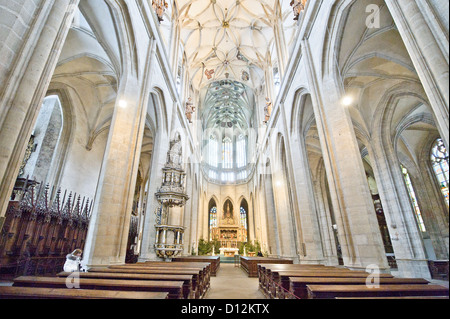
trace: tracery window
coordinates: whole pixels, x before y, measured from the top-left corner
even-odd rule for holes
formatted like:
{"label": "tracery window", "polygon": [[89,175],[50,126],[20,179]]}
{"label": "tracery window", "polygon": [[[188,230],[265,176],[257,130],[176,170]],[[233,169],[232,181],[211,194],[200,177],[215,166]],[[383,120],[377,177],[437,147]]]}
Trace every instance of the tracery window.
{"label": "tracery window", "polygon": [[447,206],[449,206],[449,156],[446,148],[442,139],[439,138],[435,143],[432,149],[431,154],[431,160],[434,172],[440,188],[446,202]]}
{"label": "tracery window", "polygon": [[405,183],[409,194],[410,200],[414,210],[416,217],[417,222],[419,227],[422,232],[426,232],[426,230],[422,216],[420,208],[418,204],[417,198],[412,184],[408,170],[402,165],[401,166],[401,167]]}
{"label": "tracery window", "polygon": [[237,160],[237,168],[241,168],[247,165],[247,158],[246,143],[246,139],[244,135],[240,135],[238,138],[236,145],[237,147],[236,162]]}
{"label": "tracery window", "polygon": [[246,242],[248,238],[247,237],[248,226],[247,221],[247,213],[244,207],[241,206],[240,209],[240,227],[245,230],[243,234],[243,236],[246,238],[243,238],[243,241]]}
{"label": "tracery window", "polygon": [[210,237],[212,240],[213,236],[213,230],[218,227],[217,212],[217,208],[218,207],[214,206],[210,209],[209,215],[210,227]]}
{"label": "tracery window", "polygon": [[211,135],[209,142],[209,165],[211,165],[213,167],[218,167],[218,142],[215,135]]}
{"label": "tracery window", "polygon": [[223,159],[222,157],[223,164],[223,168],[226,169],[232,169],[233,167],[233,145],[232,141],[229,137],[225,137],[223,140]]}
{"label": "tracery window", "polygon": [[246,230],[247,228],[247,213],[245,209],[243,208],[245,207],[240,207],[240,223],[241,227],[245,228]]}

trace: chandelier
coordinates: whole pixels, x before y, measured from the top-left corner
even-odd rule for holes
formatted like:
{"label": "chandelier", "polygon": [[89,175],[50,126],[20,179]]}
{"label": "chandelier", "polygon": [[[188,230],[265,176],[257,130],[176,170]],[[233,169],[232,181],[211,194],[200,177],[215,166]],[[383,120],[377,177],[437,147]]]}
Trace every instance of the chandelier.
{"label": "chandelier", "polygon": [[159,22],[162,22],[163,20],[163,16],[165,12],[165,11],[168,7],[168,3],[164,0],[152,0],[152,6],[156,13],[158,18]]}
{"label": "chandelier", "polygon": [[299,17],[302,11],[304,11],[307,0],[292,0],[290,4],[293,8],[295,18],[294,19],[295,21],[299,20]]}

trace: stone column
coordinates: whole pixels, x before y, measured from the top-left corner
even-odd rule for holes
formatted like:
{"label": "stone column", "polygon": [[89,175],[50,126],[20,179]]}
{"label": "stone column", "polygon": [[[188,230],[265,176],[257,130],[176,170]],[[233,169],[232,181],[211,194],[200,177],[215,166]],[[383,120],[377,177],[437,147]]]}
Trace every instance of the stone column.
{"label": "stone column", "polygon": [[140,99],[145,89],[142,84],[133,76],[129,75],[121,80],[107,144],[103,161],[91,220],[87,237],[84,258],[84,262],[88,267],[124,263],[125,261],[127,241],[130,223],[134,191],[135,188],[145,126],[147,98]]}
{"label": "stone column", "polygon": [[342,89],[337,86],[339,80],[330,75],[320,78],[316,72],[319,68],[314,65],[309,44],[305,39],[302,43],[303,54],[311,93],[318,131],[321,142],[325,166],[329,183],[330,192],[337,221],[338,231],[345,266],[356,269],[360,268],[364,269],[370,265],[377,265],[381,270],[389,268],[384,251],[384,248],[364,170],[353,126],[349,112],[344,107],[341,102],[343,97]]}
{"label": "stone column", "polygon": [[429,100],[436,117],[440,133],[447,147],[449,147],[449,86],[448,37],[433,30],[432,23],[436,23],[435,18],[428,16],[430,10],[425,10],[428,5],[428,1],[418,0],[385,0],[395,22],[412,60]]}
{"label": "stone column", "polygon": [[[273,25],[274,32],[275,38],[274,36],[277,51],[278,61],[278,67],[281,80],[284,76],[286,71],[287,55],[286,43],[282,24],[282,13],[279,13],[279,18],[277,18],[274,22],[274,27]],[[282,10],[278,6],[277,10]]]}
{"label": "stone column", "polygon": [[418,227],[408,193],[401,170],[400,163],[395,155],[395,151],[392,145],[387,145],[387,141],[381,142],[372,141],[369,151],[369,155],[373,162],[372,166],[382,202],[391,239],[400,275],[404,277],[417,277],[430,278],[424,245],[422,239],[422,235]]}
{"label": "stone column", "polygon": [[[281,162],[281,157],[285,156],[285,154],[278,154],[280,163],[277,163],[277,168],[272,177],[272,184],[275,201],[275,206],[276,218],[278,226],[278,233],[277,235],[279,239],[281,258],[285,258],[294,259],[295,262],[298,262],[298,251],[295,246],[298,244],[298,237],[295,230],[296,226],[296,222],[293,217],[290,195],[289,184],[289,178],[287,168],[283,166],[286,163]],[[283,152],[280,147],[276,150]]]}
{"label": "stone column", "polygon": [[429,157],[427,162],[425,158],[421,160],[418,169],[413,172],[409,171],[413,184],[418,186],[415,190],[418,200],[421,206],[421,210],[424,222],[427,232],[431,239],[437,260],[447,260],[449,257],[449,222],[448,207],[445,202],[443,195],[433,171],[430,166]]}
{"label": "stone column", "polygon": [[154,260],[162,260],[157,257],[154,246],[156,238],[156,211],[160,205],[155,195],[160,187],[163,180],[163,172],[162,170],[166,163],[167,159],[167,153],[170,142],[168,136],[163,133],[165,132],[158,132],[155,139],[154,155],[152,161],[148,194],[147,205],[145,214],[144,227],[141,249],[141,253],[138,262]]}
{"label": "stone column", "polygon": [[294,146],[290,148],[292,159],[295,159],[295,168],[293,172],[294,179],[293,188],[296,192],[299,224],[300,242],[301,263],[322,263],[324,259],[324,255],[321,243],[321,232],[319,228],[318,216],[318,206],[316,205],[312,180],[307,157],[304,138],[302,136],[301,141],[296,137],[292,142]]}
{"label": "stone column", "polygon": [[0,49],[0,219],[4,216],[12,190],[16,180],[25,152],[29,140],[51,79],[73,19],[79,0],[67,0],[49,1],[45,0],[27,1],[12,1],[0,0],[0,14],[3,18],[0,22],[0,38],[2,45]]}
{"label": "stone column", "polygon": [[[332,207],[329,206],[327,186],[325,179],[326,177],[318,174],[313,182],[314,186],[314,197],[316,201],[316,206],[320,231],[321,242],[322,244],[323,257],[326,265],[330,265],[335,266],[339,264],[338,257],[337,247],[333,228]],[[320,170],[324,170],[323,164]]]}
{"label": "stone column", "polygon": [[270,170],[264,177],[264,184],[263,189],[265,201],[265,212],[263,209],[262,213],[265,214],[265,226],[267,233],[267,242],[269,246],[269,251],[270,255],[274,257],[278,257],[282,255],[280,239],[280,231],[279,224],[276,211],[276,207],[274,193],[274,185],[272,179],[272,174]]}

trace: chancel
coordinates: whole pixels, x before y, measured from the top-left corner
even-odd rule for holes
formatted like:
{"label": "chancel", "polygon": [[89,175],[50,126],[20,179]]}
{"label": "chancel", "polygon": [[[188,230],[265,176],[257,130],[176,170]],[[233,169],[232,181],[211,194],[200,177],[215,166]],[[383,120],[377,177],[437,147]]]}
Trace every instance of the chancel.
{"label": "chancel", "polygon": [[[119,0],[0,0],[0,298],[74,298],[179,299],[276,298],[281,299],[403,297],[448,298],[449,218],[449,1],[412,0]],[[67,290],[63,283],[74,274],[62,272],[66,256],[77,249],[82,251],[79,293]],[[375,291],[364,286],[374,267],[380,277]],[[186,312],[213,313],[214,309],[188,307]]]}

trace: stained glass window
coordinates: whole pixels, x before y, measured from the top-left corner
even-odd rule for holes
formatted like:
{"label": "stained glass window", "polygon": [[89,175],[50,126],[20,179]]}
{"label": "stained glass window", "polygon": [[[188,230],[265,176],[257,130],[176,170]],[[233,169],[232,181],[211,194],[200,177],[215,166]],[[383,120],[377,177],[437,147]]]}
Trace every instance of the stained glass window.
{"label": "stained glass window", "polygon": [[[247,228],[247,213],[244,207],[240,207],[240,224],[241,228],[245,229],[245,237],[247,237],[246,234]],[[244,238],[245,243],[248,240],[246,239],[248,238]]]}
{"label": "stained glass window", "polygon": [[404,166],[401,166],[402,171],[405,183],[408,190],[409,196],[415,213],[417,222],[419,227],[422,232],[426,232],[426,230],[422,216],[420,208],[418,204],[417,198],[414,190],[412,184],[408,171]]}
{"label": "stained glass window", "polygon": [[216,228],[217,226],[217,206],[216,208],[215,206],[211,208],[210,213],[210,227],[212,228]]}
{"label": "stained glass window", "polygon": [[217,208],[218,207],[214,206],[210,209],[210,214],[209,218],[210,224],[210,239],[214,238],[213,237],[213,230],[218,227],[217,212]]}
{"label": "stained glass window", "polygon": [[247,214],[246,210],[242,207],[240,209],[240,221],[241,227],[245,228],[246,230],[247,226]]}
{"label": "stained glass window", "polygon": [[431,160],[434,171],[441,190],[448,207],[449,205],[449,156],[446,148],[444,144],[442,139],[438,139],[435,143],[431,153]]}

